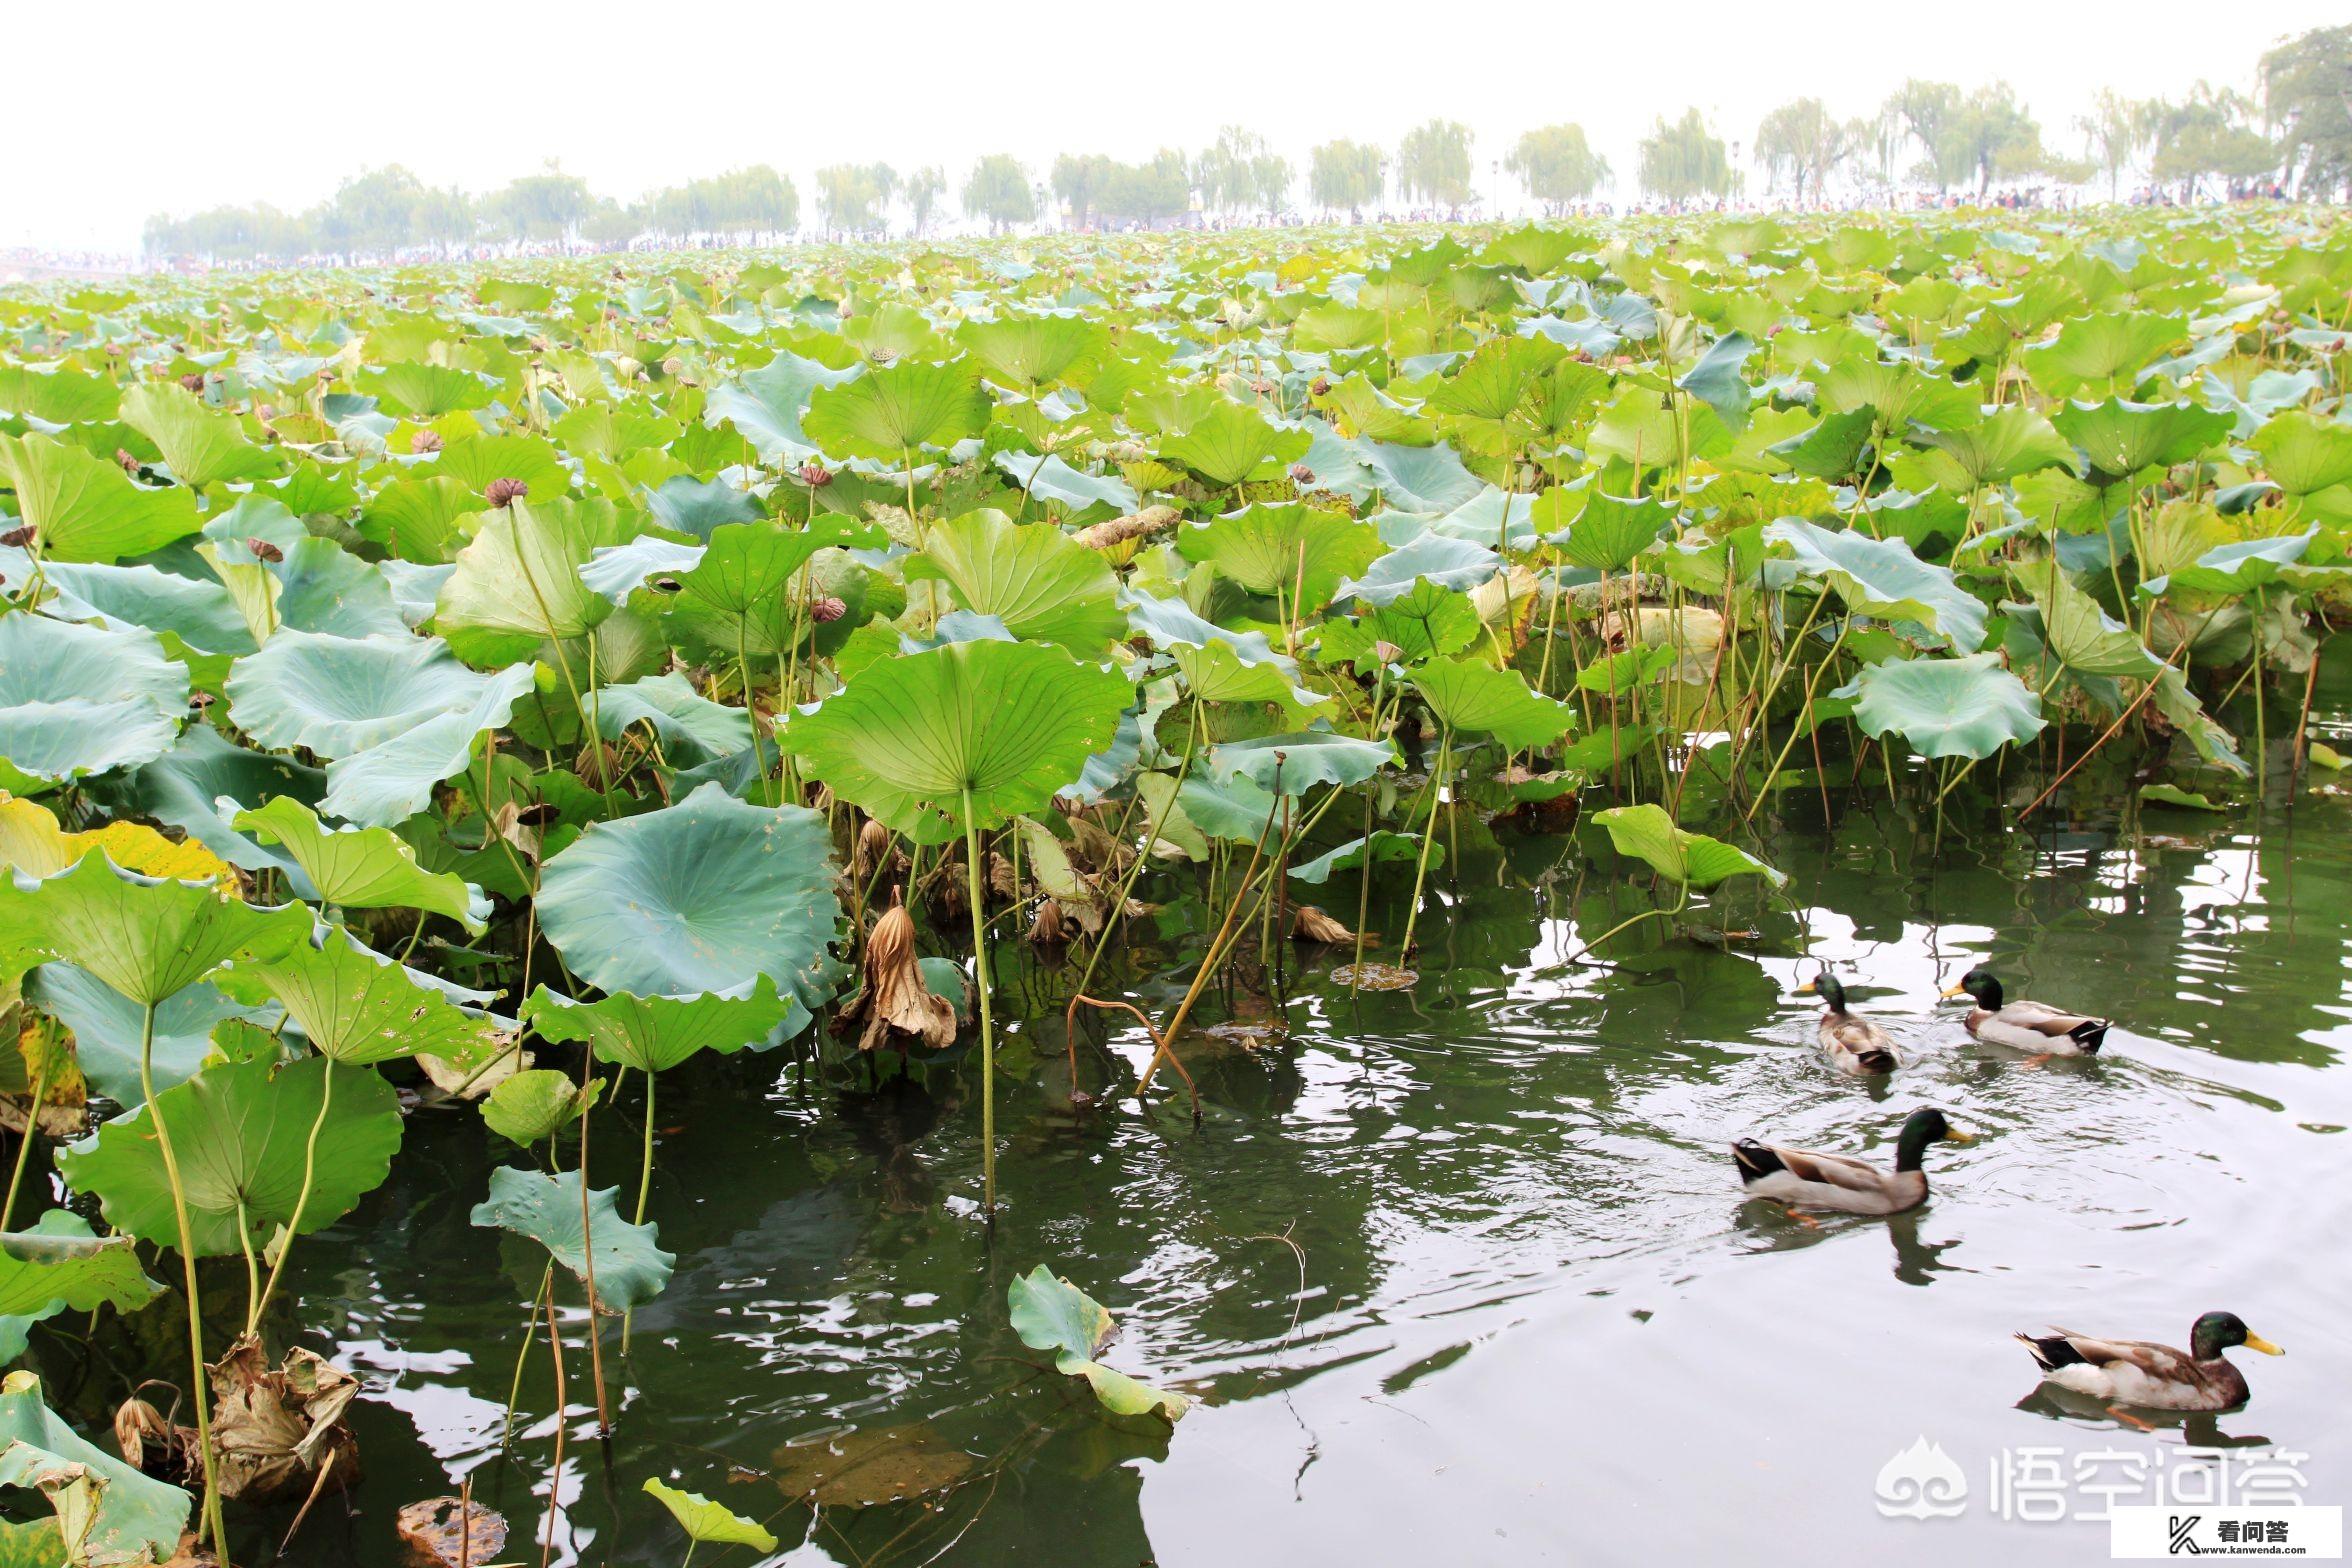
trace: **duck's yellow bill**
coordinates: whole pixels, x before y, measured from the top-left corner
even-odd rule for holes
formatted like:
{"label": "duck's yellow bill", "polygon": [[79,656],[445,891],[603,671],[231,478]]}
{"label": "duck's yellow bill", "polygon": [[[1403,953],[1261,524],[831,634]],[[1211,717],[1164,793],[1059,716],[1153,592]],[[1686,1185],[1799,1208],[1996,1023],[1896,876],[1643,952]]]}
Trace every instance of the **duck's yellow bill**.
{"label": "duck's yellow bill", "polygon": [[1971,1144],[1976,1141],[1976,1135],[1957,1129],[1948,1129],[1942,1141],[1960,1144]]}
{"label": "duck's yellow bill", "polygon": [[2249,1333],[2244,1343],[2247,1348],[2272,1356],[2280,1356],[2285,1353],[2282,1348],[2257,1335]]}
{"label": "duck's yellow bill", "polygon": [[1796,987],[1794,994],[1799,995],[1812,995],[1817,994],[1817,982],[1808,980],[1802,983]]}
{"label": "duck's yellow bill", "polygon": [[1967,994],[1966,987],[1958,984],[1944,990],[1940,994],[1941,998],[1947,1000],[1957,998]]}

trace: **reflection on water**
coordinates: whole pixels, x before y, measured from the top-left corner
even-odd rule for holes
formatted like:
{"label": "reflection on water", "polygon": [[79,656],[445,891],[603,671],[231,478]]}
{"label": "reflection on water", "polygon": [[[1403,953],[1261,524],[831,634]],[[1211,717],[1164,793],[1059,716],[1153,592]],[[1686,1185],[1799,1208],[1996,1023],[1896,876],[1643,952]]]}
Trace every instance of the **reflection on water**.
{"label": "reflection on water", "polygon": [[[2164,1452],[2238,1445],[2302,1455],[2310,1502],[2352,1502],[2342,1403],[2352,1363],[2341,1343],[2352,1037],[2352,811],[2319,798],[2262,819],[2109,814],[2007,835],[1955,811],[1932,849],[1933,823],[1861,794],[1824,826],[1811,799],[1765,847],[1801,902],[1794,911],[1736,897],[1689,937],[1653,925],[1608,967],[1566,962],[1587,935],[1641,907],[1648,890],[1598,873],[1580,837],[1463,838],[1411,993],[1350,995],[1323,977],[1348,955],[1287,955],[1277,997],[1213,990],[1200,1020],[1285,1024],[1185,1043],[1206,1111],[1197,1130],[1179,1098],[1074,1107],[1060,1024],[1063,979],[1027,952],[1004,954],[1003,1213],[992,1240],[972,1212],[979,1181],[975,1086],[945,1067],[850,1090],[765,1059],[696,1062],[665,1081],[654,1213],[678,1274],[607,1350],[619,1432],[597,1443],[583,1356],[572,1354],[557,1561],[674,1564],[678,1538],[638,1492],[656,1474],[770,1523],[800,1563],[1322,1561],[1636,1561],[1680,1551],[2073,1559],[2104,1544],[2104,1526],[2001,1521],[1986,1482],[2005,1450]],[[543,1346],[525,1368],[514,1449],[499,1446],[536,1261],[467,1218],[501,1152],[466,1111],[418,1113],[390,1185],[297,1257],[301,1313],[367,1381],[364,1488],[313,1513],[291,1561],[395,1563],[392,1512],[467,1475],[535,1558],[556,1422]],[[2049,1325],[2181,1343],[2195,1314],[2231,1308],[2291,1355],[2254,1361],[2247,1411],[2121,1427],[2094,1404],[2042,1390],[2011,1332]],[[1810,1227],[1740,1195],[1724,1146],[1745,1133],[1888,1159],[1905,1114],[1935,1104],[1981,1141],[1930,1155],[1931,1205],[1888,1222],[1831,1216]],[[1108,1423],[1008,1332],[1005,1286],[1043,1260],[1108,1304],[1125,1328],[1111,1359],[1204,1399],[1174,1435]],[[1936,992],[1981,960],[2022,994],[2117,1018],[2104,1058],[2042,1062],[1971,1042]],[[1918,1058],[1883,1083],[1840,1078],[1813,1044],[1814,1004],[1788,994],[1823,959]],[[1871,1503],[1880,1466],[1924,1435],[1973,1479],[1978,1503],[1955,1520],[1883,1520]],[[1188,980],[1203,913],[1177,887],[1124,992],[1161,1016]],[[1116,1019],[1087,1026],[1076,1087],[1096,1094],[1142,1067],[1149,1041]],[[119,1396],[111,1367],[56,1375],[88,1418]],[[1402,929],[1401,883],[1375,896],[1374,928]]]}

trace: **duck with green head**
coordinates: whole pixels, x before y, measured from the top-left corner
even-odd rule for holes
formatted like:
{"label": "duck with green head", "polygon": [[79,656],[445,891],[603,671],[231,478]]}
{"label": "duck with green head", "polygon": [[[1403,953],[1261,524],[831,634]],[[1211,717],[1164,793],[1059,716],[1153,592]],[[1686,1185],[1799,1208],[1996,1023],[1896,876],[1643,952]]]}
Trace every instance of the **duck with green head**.
{"label": "duck with green head", "polygon": [[2037,1053],[2040,1058],[2055,1055],[2096,1055],[2102,1048],[2111,1020],[2068,1012],[2031,999],[2005,1000],[2003,985],[1987,966],[1973,967],[1957,983],[1941,994],[1946,1000],[1966,995],[1975,1002],[1964,1022],[1971,1035],[1985,1041]]}
{"label": "duck with green head", "polygon": [[1818,995],[1826,1005],[1818,1024],[1818,1038],[1833,1067],[1851,1076],[1870,1076],[1892,1072],[1904,1063],[1905,1057],[1888,1034],[1875,1023],[1850,1011],[1842,983],[1825,968],[1815,979],[1798,987],[1798,995]]}
{"label": "duck with green head", "polygon": [[2232,1409],[2251,1397],[2245,1376],[2223,1354],[2238,1345],[2275,1357],[2284,1351],[2254,1333],[2233,1313],[2213,1310],[2195,1319],[2189,1352],[2150,1342],[2109,1340],[2058,1329],[2040,1337],[2021,1333],[2014,1336],[2029,1349],[2047,1382],[2107,1402],[2111,1413],[2130,1421],[2116,1406],[2129,1405],[2158,1410],[2211,1412]]}
{"label": "duck with green head", "polygon": [[1951,1127],[1941,1110],[1922,1108],[1909,1115],[1899,1135],[1894,1169],[1890,1171],[1853,1156],[1740,1140],[1731,1151],[1748,1195],[1779,1200],[1801,1215],[1802,1207],[1878,1215],[1898,1213],[1920,1206],[1929,1194],[1922,1158],[1929,1144],[1936,1142],[1968,1143],[1972,1137]]}

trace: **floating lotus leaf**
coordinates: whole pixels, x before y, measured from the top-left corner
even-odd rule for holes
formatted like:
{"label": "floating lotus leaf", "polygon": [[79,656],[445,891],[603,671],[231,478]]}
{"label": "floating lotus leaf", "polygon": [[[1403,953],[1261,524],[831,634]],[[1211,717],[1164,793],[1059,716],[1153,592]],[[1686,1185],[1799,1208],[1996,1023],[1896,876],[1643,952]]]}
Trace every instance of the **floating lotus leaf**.
{"label": "floating lotus leaf", "polygon": [[397,1093],[373,1071],[345,1069],[335,1074],[332,1099],[318,1134],[307,1200],[302,1193],[312,1126],[318,1121],[331,1062],[316,1056],[284,1067],[271,1061],[215,1063],[181,1085],[157,1093],[156,1102],[110,1122],[57,1156],[58,1171],[75,1191],[97,1194],[106,1219],[115,1229],[159,1245],[179,1246],[173,1199],[153,1125],[153,1112],[160,1103],[178,1159],[193,1250],[199,1257],[237,1254],[249,1237],[257,1248],[284,1225],[303,1235],[330,1225],[385,1180],[402,1135]]}
{"label": "floating lotus leaf", "polygon": [[1982,759],[2007,745],[2028,741],[2044,727],[2038,698],[1990,652],[1962,658],[1895,660],[1870,666],[1861,674],[1854,714],[1866,733],[1876,736],[1899,731],[1922,756]]}
{"label": "floating lotus leaf", "polygon": [[1409,672],[1410,682],[1442,725],[1458,734],[1488,733],[1507,747],[1515,749],[1546,746],[1564,736],[1574,717],[1568,705],[1533,691],[1520,673],[1465,659],[1431,659]]}
{"label": "floating lotus leaf", "polygon": [[0,788],[31,794],[60,781],[151,761],[170,747],[185,713],[189,686],[187,669],[168,659],[157,637],[143,630],[114,630],[21,613],[0,617]]}
{"label": "floating lotus leaf", "polygon": [[1617,852],[1640,859],[1665,878],[1696,891],[1707,891],[1736,876],[1760,876],[1775,888],[1784,885],[1787,877],[1744,851],[1711,837],[1678,828],[1664,808],[1650,802],[1633,806],[1613,808],[1595,813],[1591,819],[1605,828]]}
{"label": "floating lotus leaf", "polygon": [[[766,808],[745,804],[712,782],[668,808],[594,825],[544,866],[537,908],[541,929],[575,975],[604,990],[645,995],[688,995],[746,989],[764,973],[811,1015],[827,1003],[841,969],[829,952],[842,918],[825,818],[802,807]],[[884,667],[899,670],[920,662],[910,658]]]}
{"label": "floating lotus leaf", "polygon": [[960,606],[996,618],[1015,636],[1029,641],[1057,643],[1082,657],[1097,655],[1125,630],[1126,618],[1117,603],[1117,579],[1100,554],[1077,544],[1052,523],[1019,524],[997,511],[983,510],[932,527],[924,550],[906,562],[907,580],[937,579],[949,583]]}
{"label": "floating lotus leaf", "polygon": [[598,1058],[648,1072],[664,1072],[704,1050],[725,1055],[762,1042],[785,1020],[792,1001],[779,995],[772,979],[763,973],[747,995],[639,996],[623,992],[582,1003],[538,987],[523,1007],[523,1017],[541,1037],[551,1040],[587,1042]]}
{"label": "floating lotus leaf", "polygon": [[[1075,784],[1089,757],[1107,748],[1134,693],[1126,679],[1039,644],[975,640],[872,666],[857,682],[810,713],[796,714],[783,731],[783,743],[838,794],[918,843],[939,844],[962,836],[967,797],[975,829],[986,830],[1045,807],[1055,794]],[[690,988],[638,985],[639,990]]]}
{"label": "floating lotus leaf", "polygon": [[282,845],[309,879],[320,901],[341,908],[412,908],[448,916],[476,934],[485,929],[490,905],[481,891],[453,874],[425,872],[409,845],[385,828],[334,828],[323,825],[311,809],[295,799],[279,797],[260,808],[236,812],[231,825],[266,842]]}
{"label": "floating lotus leaf", "polygon": [[699,1494],[674,1488],[653,1477],[647,1477],[642,1489],[664,1506],[692,1542],[704,1544],[743,1545],[763,1554],[775,1552],[778,1543],[776,1537],[764,1527]]}
{"label": "floating lotus leaf", "polygon": [[1057,1371],[1085,1378],[1106,1410],[1122,1417],[1156,1413],[1172,1423],[1182,1417],[1193,1402],[1185,1396],[1160,1390],[1104,1365],[1097,1359],[1113,1337],[1116,1327],[1108,1311],[1068,1281],[1057,1277],[1042,1263],[1027,1275],[1017,1277],[1007,1289],[1011,1324],[1023,1343],[1035,1349],[1054,1351]]}
{"label": "floating lotus leaf", "polygon": [[[658,1247],[658,1225],[634,1225],[621,1217],[616,1202],[617,1188],[590,1189],[583,1205],[579,1172],[571,1171],[552,1177],[530,1170],[502,1166],[491,1173],[489,1198],[471,1211],[473,1225],[505,1229],[540,1244],[566,1269],[585,1283],[592,1266],[597,1305],[606,1312],[627,1312],[653,1299],[668,1284],[676,1258]],[[593,1236],[593,1262],[587,1237]]]}

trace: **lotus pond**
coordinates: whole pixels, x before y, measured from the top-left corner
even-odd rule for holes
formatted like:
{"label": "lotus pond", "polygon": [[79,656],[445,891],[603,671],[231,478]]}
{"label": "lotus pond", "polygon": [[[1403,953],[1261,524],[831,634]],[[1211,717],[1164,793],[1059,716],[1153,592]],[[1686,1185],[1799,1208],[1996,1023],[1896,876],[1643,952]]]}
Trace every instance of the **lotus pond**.
{"label": "lotus pond", "polygon": [[[21,1561],[582,1562],[1614,1561],[1749,1548],[2072,1559],[2106,1539],[2081,1476],[2224,1468],[2342,1500],[2344,1066],[2351,676],[2328,637],[2346,597],[2352,430],[2343,417],[2352,248],[2324,211],[1844,220],[1203,236],[602,259],[0,293],[0,947],[17,1049],[0,1058],[12,1174],[0,1227],[0,1468]],[[2130,1420],[2037,1383],[2011,1332],[2051,1324],[2172,1341],[2217,1307],[2288,1347],[2237,1412]],[[1747,1135],[1882,1157],[1922,1104],[1979,1135],[1932,1158],[1929,1206],[1879,1221],[1744,1204],[1725,1145]],[[1936,995],[1975,964],[2113,1025],[2102,1055],[2044,1060],[1974,1041]],[[1828,967],[1910,1060],[1868,1080],[1832,1071],[1795,987]],[[1957,1518],[1882,1516],[1943,1465],[1968,1488]],[[2006,1485],[2035,1452],[2059,1455],[2065,1520]]]}

